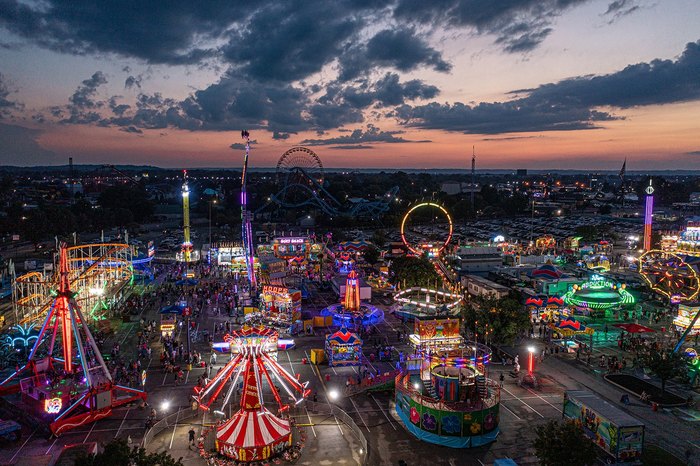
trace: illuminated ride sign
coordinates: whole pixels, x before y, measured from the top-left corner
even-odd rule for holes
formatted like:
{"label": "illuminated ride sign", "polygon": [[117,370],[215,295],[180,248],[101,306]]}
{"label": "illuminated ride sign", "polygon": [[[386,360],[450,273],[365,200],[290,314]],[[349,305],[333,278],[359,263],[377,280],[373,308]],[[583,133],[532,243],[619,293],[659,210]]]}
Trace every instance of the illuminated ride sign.
{"label": "illuminated ride sign", "polygon": [[305,243],[306,239],[307,238],[299,237],[284,237],[282,238],[278,238],[277,241],[281,244],[301,244]]}
{"label": "illuminated ride sign", "polygon": [[46,413],[51,414],[56,414],[60,412],[62,407],[62,398],[52,398],[44,400],[44,409]]}

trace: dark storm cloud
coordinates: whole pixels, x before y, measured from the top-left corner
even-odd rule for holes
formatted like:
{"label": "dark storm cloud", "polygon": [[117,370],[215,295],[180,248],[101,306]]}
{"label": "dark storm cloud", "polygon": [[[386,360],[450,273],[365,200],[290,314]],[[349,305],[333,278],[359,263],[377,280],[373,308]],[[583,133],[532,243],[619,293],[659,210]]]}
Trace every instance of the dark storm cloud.
{"label": "dark storm cloud", "polygon": [[134,126],[129,126],[121,128],[120,127],[120,131],[136,134],[143,134],[143,131],[139,129]]}
{"label": "dark storm cloud", "polygon": [[[244,143],[234,143],[229,146],[232,150],[245,150],[246,146]],[[251,140],[250,143],[252,145],[257,144],[257,140]]]}
{"label": "dark storm cloud", "polygon": [[342,2],[332,2],[286,1],[269,4],[257,11],[245,28],[232,30],[232,35],[229,42],[222,50],[226,61],[235,64],[243,63],[241,70],[253,79],[291,81],[299,80],[319,71],[326,64],[338,57],[344,43],[363,27],[363,21],[349,15]]}
{"label": "dark storm cloud", "polygon": [[282,133],[275,131],[274,133],[273,131],[272,139],[275,140],[285,140],[289,138],[291,134],[287,133]]}
{"label": "dark storm cloud", "polygon": [[69,98],[69,103],[66,109],[70,116],[60,121],[63,123],[74,124],[87,124],[99,122],[102,118],[99,110],[105,106],[105,102],[96,99],[98,88],[108,82],[106,77],[103,72],[97,70],[89,79],[83,80],[76,90]]}
{"label": "dark storm cloud", "polygon": [[0,123],[0,165],[17,165],[21,166],[42,165],[56,162],[57,158],[56,154],[43,148],[37,141],[42,131],[11,125]]}
{"label": "dark storm cloud", "polygon": [[342,145],[344,149],[350,148],[347,146],[367,143],[392,143],[425,142],[432,142],[427,140],[419,141],[408,140],[396,135],[402,133],[402,131],[383,131],[374,125],[368,124],[366,130],[358,129],[354,130],[351,134],[332,138],[322,139],[305,139],[302,144],[313,146],[322,145]]}
{"label": "dark storm cloud", "polygon": [[639,10],[640,6],[636,4],[636,0],[615,0],[608,5],[608,8],[604,14],[604,16],[610,17],[608,23],[611,24],[623,17],[635,12]]}
{"label": "dark storm cloud", "polygon": [[639,106],[676,103],[700,99],[700,41],[688,44],[682,55],[676,60],[655,60],[651,62],[631,65],[616,73],[599,76],[583,76],[543,85],[537,88],[513,91],[513,94],[526,94],[526,96],[508,102],[482,103],[471,105],[461,103],[447,104],[432,103],[415,107],[405,105],[398,108],[394,115],[407,126],[473,133],[490,134],[513,132],[590,129],[597,127],[595,123],[618,118],[608,112],[595,110],[599,107],[629,108]]}
{"label": "dark storm cloud", "polygon": [[413,0],[399,0],[393,14],[397,19],[436,26],[447,25],[457,28],[466,27],[474,27],[478,33],[496,35],[496,41],[506,52],[522,52],[531,50],[538,46],[550,33],[552,20],[568,9],[585,2],[589,0],[448,0],[436,1]]}
{"label": "dark storm cloud", "polygon": [[414,30],[405,28],[392,30],[388,29],[380,31],[369,40],[366,45],[360,45],[349,49],[341,56],[340,61],[341,70],[340,79],[344,81],[355,78],[368,72],[377,67],[392,67],[400,71],[407,72],[422,66],[426,66],[441,72],[449,72],[452,66],[442,58],[441,53],[429,46],[425,40],[417,36]]}
{"label": "dark storm cloud", "polygon": [[151,63],[180,64],[196,63],[215,54],[215,48],[200,45],[200,42],[217,38],[235,22],[245,18],[246,8],[242,8],[247,2],[228,0],[209,0],[205,2],[194,2],[187,0],[176,0],[168,2],[125,1],[53,0],[29,3],[17,0],[0,0],[0,26],[43,47],[60,52],[79,55],[103,52],[109,52],[145,60]]}
{"label": "dark storm cloud", "polygon": [[364,149],[371,149],[375,146],[365,145],[341,145],[339,146],[333,146],[329,148],[332,149],[347,150]]}
{"label": "dark storm cloud", "polygon": [[4,118],[9,117],[14,110],[21,110],[24,106],[20,103],[11,99],[10,95],[12,92],[8,86],[6,79],[2,73],[0,73],[0,119]]}
{"label": "dark storm cloud", "polygon": [[135,77],[130,75],[126,78],[125,83],[124,85],[125,89],[130,89],[134,87],[141,88],[142,76],[140,75]]}

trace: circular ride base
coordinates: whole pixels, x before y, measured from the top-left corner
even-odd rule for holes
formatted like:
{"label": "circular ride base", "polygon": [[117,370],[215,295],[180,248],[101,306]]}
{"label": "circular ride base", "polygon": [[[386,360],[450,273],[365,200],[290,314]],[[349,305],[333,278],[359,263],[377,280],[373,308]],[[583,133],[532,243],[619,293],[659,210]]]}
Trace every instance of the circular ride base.
{"label": "circular ride base", "polygon": [[396,379],[395,401],[397,414],[409,432],[421,440],[453,448],[469,448],[482,446],[495,441],[499,433],[500,390],[494,381],[488,381],[489,386],[483,397],[473,402],[463,401],[448,402],[427,394],[420,386],[423,385],[415,375],[400,374]]}
{"label": "circular ride base", "polygon": [[[396,412],[407,430],[420,440],[453,448],[471,448],[485,445],[495,441],[499,433],[499,405],[476,411],[454,411],[437,409],[432,403],[420,404],[420,396],[405,395],[397,390],[396,395]],[[490,430],[486,430],[487,425]]]}
{"label": "circular ride base", "polygon": [[344,313],[344,305],[340,304],[335,304],[323,309],[319,315],[326,317],[331,316],[333,320],[333,325],[339,327],[354,328],[356,324],[360,323],[364,326],[376,325],[384,320],[384,312],[380,309],[374,306],[367,304],[360,305],[361,313]]}

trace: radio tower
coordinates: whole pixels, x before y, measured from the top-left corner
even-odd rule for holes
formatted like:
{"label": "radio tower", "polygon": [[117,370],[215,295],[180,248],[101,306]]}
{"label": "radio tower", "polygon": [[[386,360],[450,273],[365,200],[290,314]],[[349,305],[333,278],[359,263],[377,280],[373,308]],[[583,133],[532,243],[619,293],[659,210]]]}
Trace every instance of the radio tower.
{"label": "radio tower", "polygon": [[475,202],[475,165],[476,161],[475,152],[475,148],[473,145],[473,151],[471,163],[471,183],[470,196],[471,208],[474,212]]}
{"label": "radio tower", "polygon": [[241,135],[246,143],[243,169],[241,179],[241,209],[242,231],[242,242],[244,250],[246,263],[246,269],[250,286],[250,294],[252,296],[257,287],[257,283],[254,268],[254,254],[252,238],[251,214],[247,209],[247,194],[246,189],[248,162],[250,146],[250,139],[248,130],[242,130]]}
{"label": "radio tower", "polygon": [[183,262],[188,263],[192,261],[192,248],[193,248],[190,237],[189,192],[190,194],[187,178],[187,170],[183,170],[183,177],[184,179],[182,187],[183,209],[183,228],[184,240],[181,248],[182,254]]}

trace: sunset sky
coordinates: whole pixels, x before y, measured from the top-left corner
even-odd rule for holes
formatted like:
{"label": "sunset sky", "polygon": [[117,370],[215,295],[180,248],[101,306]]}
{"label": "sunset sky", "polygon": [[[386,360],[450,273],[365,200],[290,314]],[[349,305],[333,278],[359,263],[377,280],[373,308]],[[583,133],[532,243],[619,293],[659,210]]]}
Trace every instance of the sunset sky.
{"label": "sunset sky", "polygon": [[252,167],[273,167],[282,153],[297,144],[314,149],[326,167],[408,168],[467,168],[475,145],[479,168],[580,169],[618,169],[626,156],[628,170],[665,169],[700,169],[700,2],[696,0],[369,0],[341,1],[139,0],[0,0],[0,165],[47,165],[73,163],[147,164],[168,167],[240,167],[242,158],[240,129],[248,129],[253,140]]}

